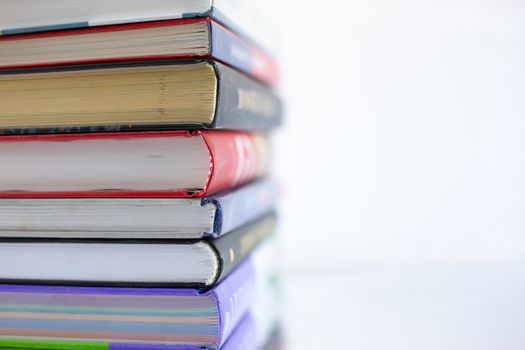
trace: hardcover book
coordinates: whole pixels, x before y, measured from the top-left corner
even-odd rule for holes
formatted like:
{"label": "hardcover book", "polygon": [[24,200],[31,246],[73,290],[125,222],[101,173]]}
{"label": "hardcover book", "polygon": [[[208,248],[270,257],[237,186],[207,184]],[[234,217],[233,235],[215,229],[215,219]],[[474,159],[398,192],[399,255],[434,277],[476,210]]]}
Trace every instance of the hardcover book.
{"label": "hardcover book", "polygon": [[6,164],[0,173],[0,198],[52,198],[85,197],[89,198],[110,197],[190,197],[207,195],[244,184],[265,174],[268,168],[269,148],[267,138],[258,134],[224,131],[161,131],[157,132],[136,132],[28,135],[0,136],[0,163]]}
{"label": "hardcover book", "polygon": [[280,124],[282,110],[279,98],[266,86],[223,64],[210,60],[161,60],[157,61],[121,62],[113,63],[3,70],[0,76],[0,129],[5,133],[54,133],[78,131],[143,130],[206,128],[258,130],[266,130]]}
{"label": "hardcover book", "polygon": [[187,240],[136,240],[50,239],[4,238],[0,240],[0,282],[7,283],[70,285],[125,286],[209,287],[214,285],[225,277],[235,268],[262,242],[272,234],[275,224],[275,216],[271,214],[263,218],[215,239]]}
{"label": "hardcover book", "polygon": [[272,181],[263,179],[239,188],[200,198],[28,198],[0,199],[0,237],[37,238],[80,238],[173,239],[189,239],[217,237],[233,230],[270,212],[274,206],[277,194],[276,187]]}
{"label": "hardcover book", "polygon": [[198,18],[148,22],[96,27],[7,36],[0,36],[0,69],[40,66],[64,65],[99,62],[123,61],[170,58],[194,58],[215,59],[234,67],[270,85],[275,85],[278,80],[278,71],[276,62],[266,53],[250,42],[242,38],[210,18]]}

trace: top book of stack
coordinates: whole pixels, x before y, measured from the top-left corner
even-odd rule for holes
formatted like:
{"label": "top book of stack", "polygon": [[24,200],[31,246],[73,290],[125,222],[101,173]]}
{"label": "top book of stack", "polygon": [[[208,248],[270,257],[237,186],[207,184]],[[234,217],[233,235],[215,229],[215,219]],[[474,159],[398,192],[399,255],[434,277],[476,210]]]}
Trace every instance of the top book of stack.
{"label": "top book of stack", "polygon": [[[41,2],[34,0],[7,0],[2,2],[0,17],[0,92],[4,96],[0,101],[0,134],[43,133],[211,128],[263,131],[280,125],[282,109],[280,100],[273,90],[279,79],[276,62],[264,47],[272,41],[267,33],[244,9],[256,9],[251,2],[219,1],[152,0],[147,2],[115,0],[71,1],[56,0]],[[36,7],[39,11],[26,11]]]}

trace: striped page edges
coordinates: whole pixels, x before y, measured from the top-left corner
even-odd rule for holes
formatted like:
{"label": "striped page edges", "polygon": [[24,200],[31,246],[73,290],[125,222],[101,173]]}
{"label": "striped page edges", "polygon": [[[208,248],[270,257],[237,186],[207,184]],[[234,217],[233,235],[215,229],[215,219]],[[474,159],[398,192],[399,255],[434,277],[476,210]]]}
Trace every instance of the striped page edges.
{"label": "striped page edges", "polygon": [[191,289],[108,288],[35,286],[11,285],[0,285],[0,348],[10,342],[22,338],[31,339],[65,341],[92,341],[96,343],[107,342],[113,344],[120,343],[167,344],[203,345],[214,349],[218,342],[219,323],[217,301],[212,293],[200,295]]}

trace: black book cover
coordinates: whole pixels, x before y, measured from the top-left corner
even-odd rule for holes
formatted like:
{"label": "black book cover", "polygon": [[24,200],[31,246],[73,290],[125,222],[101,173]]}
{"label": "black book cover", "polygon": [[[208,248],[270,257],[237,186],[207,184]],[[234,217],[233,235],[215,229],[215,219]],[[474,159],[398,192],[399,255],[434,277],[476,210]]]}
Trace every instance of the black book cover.
{"label": "black book cover", "polygon": [[215,62],[214,64],[219,83],[215,115],[213,128],[227,129],[262,130],[276,127],[281,123],[282,113],[282,105],[280,99],[269,88],[241,73],[225,65]]}
{"label": "black book cover", "polygon": [[272,235],[275,226],[276,220],[275,214],[271,214],[261,219],[251,223],[231,232],[209,242],[218,253],[220,260],[220,270],[217,278],[213,285],[222,280],[244,260],[263,240]]}

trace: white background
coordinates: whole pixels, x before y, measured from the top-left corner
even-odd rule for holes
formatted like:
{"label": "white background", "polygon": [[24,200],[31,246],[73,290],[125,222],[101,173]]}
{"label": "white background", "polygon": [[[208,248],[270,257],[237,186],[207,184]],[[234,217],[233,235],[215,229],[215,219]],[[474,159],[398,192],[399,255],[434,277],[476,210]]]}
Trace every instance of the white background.
{"label": "white background", "polygon": [[281,44],[280,58],[284,79],[282,90],[287,106],[286,125],[276,136],[276,172],[283,185],[281,238],[285,287],[284,316],[289,349],[463,349],[517,350],[525,348],[525,166],[525,1],[492,0],[426,0],[268,1]]}
{"label": "white background", "polygon": [[367,0],[329,1],[275,1],[273,18],[280,31],[283,90],[287,107],[286,126],[278,135],[276,170],[283,183],[284,197],[283,236],[287,269],[291,270],[332,269],[364,264],[452,263],[466,261],[523,259],[525,253],[525,2],[501,0],[449,0],[399,1]]}

